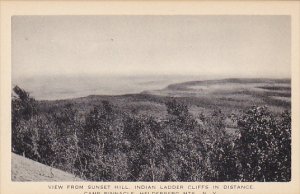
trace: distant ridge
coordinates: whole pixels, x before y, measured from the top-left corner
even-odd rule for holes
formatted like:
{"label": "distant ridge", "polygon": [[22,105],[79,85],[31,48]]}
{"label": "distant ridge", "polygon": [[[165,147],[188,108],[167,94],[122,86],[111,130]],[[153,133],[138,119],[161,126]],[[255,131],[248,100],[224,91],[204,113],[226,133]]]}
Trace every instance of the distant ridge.
{"label": "distant ridge", "polygon": [[188,86],[199,85],[203,84],[204,85],[214,84],[229,83],[238,83],[243,84],[248,83],[263,83],[261,82],[268,83],[290,83],[291,81],[291,79],[285,79],[287,78],[281,79],[277,79],[259,78],[225,78],[227,79],[211,80],[192,81],[190,81],[179,83],[172,84],[168,85],[165,89],[183,89],[183,87]]}

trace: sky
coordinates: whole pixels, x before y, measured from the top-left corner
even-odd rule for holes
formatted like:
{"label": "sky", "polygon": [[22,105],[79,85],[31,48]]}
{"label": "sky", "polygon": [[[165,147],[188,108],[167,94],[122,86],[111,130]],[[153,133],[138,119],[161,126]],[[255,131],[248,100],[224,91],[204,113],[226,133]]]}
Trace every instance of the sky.
{"label": "sky", "polygon": [[12,78],[43,76],[103,75],[178,75],[207,75],[235,77],[248,77],[289,78],[291,73],[291,29],[289,16],[12,16]]}

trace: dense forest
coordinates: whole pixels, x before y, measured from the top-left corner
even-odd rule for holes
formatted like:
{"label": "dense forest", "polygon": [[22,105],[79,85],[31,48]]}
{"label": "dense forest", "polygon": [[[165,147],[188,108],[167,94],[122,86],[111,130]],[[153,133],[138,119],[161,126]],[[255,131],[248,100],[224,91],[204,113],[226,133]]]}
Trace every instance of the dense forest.
{"label": "dense forest", "polygon": [[[91,181],[226,181],[290,181],[291,177],[291,114],[289,110],[278,113],[271,112],[267,106],[252,106],[240,111],[240,114],[228,114],[219,109],[212,110],[209,114],[191,114],[189,105],[174,97],[168,97],[163,103],[167,110],[165,114],[159,117],[151,114],[140,114],[122,109],[109,100],[102,100],[101,103],[85,111],[80,110],[72,103],[67,103],[60,106],[46,106],[40,101],[36,100],[27,92],[16,85],[13,89],[12,102],[12,152],[19,154],[39,162],[71,173],[83,179]],[[236,129],[229,132],[226,124],[229,119],[231,123],[231,128]]]}

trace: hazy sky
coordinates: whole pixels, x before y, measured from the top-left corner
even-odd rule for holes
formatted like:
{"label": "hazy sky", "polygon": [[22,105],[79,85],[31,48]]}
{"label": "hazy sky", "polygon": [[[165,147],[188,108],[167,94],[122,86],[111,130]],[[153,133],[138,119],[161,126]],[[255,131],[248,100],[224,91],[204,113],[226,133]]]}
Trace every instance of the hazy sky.
{"label": "hazy sky", "polygon": [[142,75],[147,74],[180,74],[219,75],[233,77],[290,77],[291,70],[290,65],[291,46],[290,37],[290,17],[286,16],[13,16],[12,21],[12,70],[14,79],[23,76],[51,75],[106,74]]}

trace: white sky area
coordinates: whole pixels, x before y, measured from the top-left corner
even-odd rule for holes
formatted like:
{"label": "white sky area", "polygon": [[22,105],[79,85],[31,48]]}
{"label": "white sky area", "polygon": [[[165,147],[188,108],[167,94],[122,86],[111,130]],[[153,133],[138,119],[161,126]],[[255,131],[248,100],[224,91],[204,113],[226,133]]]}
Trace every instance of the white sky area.
{"label": "white sky area", "polygon": [[80,75],[144,75],[163,74],[174,75],[178,74],[189,75],[216,75],[232,77],[266,77],[289,78],[291,73],[290,61],[291,51],[291,29],[289,16],[13,16],[12,21],[12,66],[13,78],[25,77],[63,75],[67,76]]}

